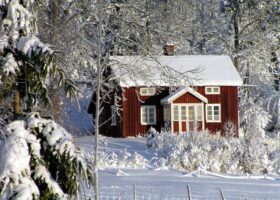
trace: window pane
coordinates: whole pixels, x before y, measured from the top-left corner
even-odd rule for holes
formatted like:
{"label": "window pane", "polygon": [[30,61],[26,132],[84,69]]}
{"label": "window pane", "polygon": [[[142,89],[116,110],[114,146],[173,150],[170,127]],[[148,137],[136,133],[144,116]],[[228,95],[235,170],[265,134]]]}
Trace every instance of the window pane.
{"label": "window pane", "polygon": [[164,121],[170,121],[170,105],[164,105]]}
{"label": "window pane", "polygon": [[147,123],[147,108],[145,107],[143,108],[142,109],[142,121],[143,123]]}
{"label": "window pane", "polygon": [[203,106],[199,105],[197,107],[197,119],[195,120],[199,121],[202,121],[202,107]]}
{"label": "window pane", "polygon": [[174,106],[174,120],[178,121],[179,120],[178,117],[178,106]]}
{"label": "window pane", "polygon": [[214,89],[213,87],[213,92],[215,93],[219,93],[219,88],[215,87]]}
{"label": "window pane", "polygon": [[206,88],[207,93],[212,93],[212,88],[208,88],[210,87]]}
{"label": "window pane", "polygon": [[212,116],[212,106],[207,106],[207,120],[212,120],[213,119]]}
{"label": "window pane", "polygon": [[140,88],[140,94],[144,96],[150,96],[155,95],[156,90],[154,89],[156,88]]}
{"label": "window pane", "polygon": [[149,88],[148,91],[149,96],[150,95],[154,95],[155,93],[155,88]]}
{"label": "window pane", "polygon": [[215,121],[219,121],[220,120],[218,115],[215,115],[214,118]]}
{"label": "window pane", "polygon": [[214,114],[215,116],[219,115],[219,107],[218,106],[214,106]]}
{"label": "window pane", "polygon": [[188,116],[190,121],[194,121],[194,106],[189,106],[188,109],[188,115],[190,116]]}
{"label": "window pane", "polygon": [[186,116],[186,106],[181,106],[181,120],[186,120],[187,119]]}
{"label": "window pane", "polygon": [[212,115],[212,110],[208,110],[207,113],[207,115]]}
{"label": "window pane", "polygon": [[150,112],[148,113],[149,119],[155,118],[154,117],[154,112]]}
{"label": "window pane", "polygon": [[155,120],[154,115],[153,116],[149,118],[149,123],[153,124],[154,122],[155,124]]}

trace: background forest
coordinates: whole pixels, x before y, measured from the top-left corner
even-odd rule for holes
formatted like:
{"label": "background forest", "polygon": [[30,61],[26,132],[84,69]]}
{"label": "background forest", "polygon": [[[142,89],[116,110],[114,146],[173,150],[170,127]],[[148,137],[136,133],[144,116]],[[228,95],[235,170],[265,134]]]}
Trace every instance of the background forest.
{"label": "background forest", "polygon": [[[4,156],[0,157],[0,165],[4,163],[0,172],[0,197],[10,199],[26,193],[21,191],[27,188],[33,198],[49,199],[58,197],[68,199],[67,195],[76,196],[79,189],[77,175],[81,174],[86,182],[92,180],[90,169],[98,166],[97,160],[93,163],[88,162],[74,145],[70,134],[57,124],[63,124],[63,103],[66,97],[71,97],[78,101],[83,93],[83,89],[88,86],[92,87],[92,91],[101,91],[104,86],[100,77],[110,57],[114,55],[132,55],[151,56],[164,54],[163,47],[166,43],[174,43],[176,55],[230,55],[245,84],[239,89],[240,134],[245,136],[248,145],[255,145],[251,138],[279,137],[280,129],[280,26],[280,2],[276,0],[133,0],[38,0],[0,0],[0,104],[1,136],[10,147],[19,143],[13,139],[19,138],[23,149],[13,153],[26,152],[27,160],[13,168],[16,175],[12,178],[7,175],[14,161]],[[54,173],[65,171],[65,165],[54,166],[55,162],[63,163],[67,160],[70,175],[65,173]],[[27,114],[35,111],[54,121],[41,119],[39,115]],[[94,126],[97,134],[99,127],[99,119]],[[96,179],[90,185],[98,185],[98,175]],[[4,146],[0,152],[8,154]],[[30,137],[21,139],[28,132]],[[65,176],[69,183],[63,183]],[[60,130],[59,134],[54,130]],[[55,178],[55,182],[50,177]]]}

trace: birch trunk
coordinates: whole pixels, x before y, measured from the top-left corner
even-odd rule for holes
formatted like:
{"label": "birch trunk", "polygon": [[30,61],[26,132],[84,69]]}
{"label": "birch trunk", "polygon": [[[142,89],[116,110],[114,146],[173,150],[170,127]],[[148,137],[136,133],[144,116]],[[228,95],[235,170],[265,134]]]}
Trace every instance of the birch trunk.
{"label": "birch trunk", "polygon": [[97,51],[97,79],[96,98],[95,118],[95,163],[94,161],[95,167],[95,200],[99,200],[99,184],[98,169],[99,165],[98,160],[98,145],[99,127],[100,107],[100,96],[102,76],[101,63],[101,39],[101,30],[102,26],[101,25],[102,21],[101,16],[101,10],[99,5],[98,7],[98,16],[99,20],[98,27],[98,32]]}

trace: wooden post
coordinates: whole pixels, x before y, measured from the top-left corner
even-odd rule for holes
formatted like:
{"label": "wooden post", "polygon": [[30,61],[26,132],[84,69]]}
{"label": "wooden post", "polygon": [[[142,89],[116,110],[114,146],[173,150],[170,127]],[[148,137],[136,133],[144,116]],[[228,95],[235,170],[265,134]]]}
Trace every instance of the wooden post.
{"label": "wooden post", "polygon": [[226,200],[225,199],[222,189],[220,187],[220,192],[222,200]]}
{"label": "wooden post", "polygon": [[21,106],[21,100],[20,95],[18,90],[15,90],[14,97],[14,113],[16,116],[21,114],[22,113]]}
{"label": "wooden post", "polygon": [[191,190],[189,184],[187,185],[188,195],[188,199],[191,200],[192,200],[191,195]]}
{"label": "wooden post", "polygon": [[136,186],[134,182],[133,187],[133,200],[136,200]]}

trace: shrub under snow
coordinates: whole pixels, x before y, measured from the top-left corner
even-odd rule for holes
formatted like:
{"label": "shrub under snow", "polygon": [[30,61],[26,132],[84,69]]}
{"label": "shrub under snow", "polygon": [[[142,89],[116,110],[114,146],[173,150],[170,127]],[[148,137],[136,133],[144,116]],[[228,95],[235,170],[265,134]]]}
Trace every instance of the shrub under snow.
{"label": "shrub under snow", "polygon": [[217,135],[213,135],[207,132],[191,132],[175,134],[171,134],[170,132],[165,132],[159,133],[154,130],[152,130],[147,138],[147,144],[149,148],[155,151],[158,157],[153,160],[154,164],[167,166],[178,169],[184,169],[189,171],[196,170],[200,167],[212,172],[223,173],[276,173],[280,174],[280,150],[277,144],[278,141],[267,139],[254,143],[254,146],[248,147],[248,142],[242,137],[239,138],[235,137],[229,137]]}
{"label": "shrub under snow", "polygon": [[69,197],[77,195],[79,188],[79,176],[90,184],[91,178],[91,174],[84,157],[74,145],[70,134],[53,121],[40,118],[36,112],[28,116],[23,120],[17,120],[7,125],[3,128],[0,140],[0,199],[18,199],[22,200],[37,199],[69,199]]}

